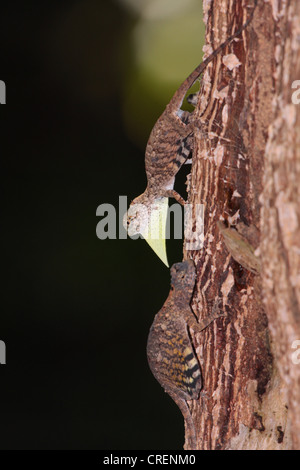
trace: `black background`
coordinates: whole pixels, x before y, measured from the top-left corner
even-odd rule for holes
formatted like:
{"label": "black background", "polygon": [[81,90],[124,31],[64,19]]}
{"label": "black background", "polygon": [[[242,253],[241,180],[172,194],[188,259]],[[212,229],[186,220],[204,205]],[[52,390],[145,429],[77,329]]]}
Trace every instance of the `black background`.
{"label": "black background", "polygon": [[[135,18],[113,1],[45,1],[41,2],[12,2],[2,7],[0,22],[1,46],[1,80],[5,81],[7,89],[7,105],[1,107],[2,188],[1,195],[1,222],[3,261],[2,302],[0,326],[0,339],[6,342],[8,363],[0,369],[1,390],[0,447],[7,449],[181,449],[183,442],[183,421],[179,410],[151,375],[146,358],[147,335],[155,313],[161,308],[169,290],[169,272],[143,241],[97,239],[95,231],[97,222],[96,209],[102,202],[118,206],[119,195],[128,195],[128,202],[145,189],[144,150],[127,137],[122,116],[122,85],[126,71],[130,68],[130,52],[126,40]],[[182,259],[182,241],[167,242],[170,264]],[[145,122],[145,144],[153,123]],[[73,7],[78,7],[76,15],[69,17]],[[163,110],[158,106],[156,117]]]}

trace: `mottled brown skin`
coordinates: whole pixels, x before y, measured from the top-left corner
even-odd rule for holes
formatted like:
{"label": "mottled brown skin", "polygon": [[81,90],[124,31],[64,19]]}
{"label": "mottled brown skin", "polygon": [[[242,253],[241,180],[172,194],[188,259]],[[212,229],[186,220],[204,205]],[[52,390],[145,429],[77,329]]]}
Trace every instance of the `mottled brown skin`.
{"label": "mottled brown skin", "polygon": [[147,145],[145,155],[145,166],[147,178],[147,187],[145,192],[132,201],[131,206],[138,203],[149,206],[154,203],[155,199],[163,197],[174,197],[180,204],[184,205],[185,201],[177,192],[173,190],[175,177],[181,167],[186,161],[192,149],[193,143],[193,134],[195,127],[200,124],[192,119],[192,114],[185,112],[180,109],[184,98],[190,88],[200,76],[208,64],[231,42],[246,28],[252,19],[253,13],[247,21],[235,34],[231,36],[225,41],[191,73],[178,89],[162,114],[157,121],[152,130]]}
{"label": "mottled brown skin", "polygon": [[198,399],[202,384],[200,366],[191,341],[189,329],[191,328],[196,332],[202,331],[214,320],[224,315],[218,313],[218,307],[214,308],[212,314],[205,320],[198,322],[191,309],[190,304],[196,277],[195,266],[193,260],[188,260],[181,263],[174,264],[171,269],[171,289],[168,297],[162,308],[155,317],[148,336],[147,351],[148,363],[153,374],[164,389],[178,405],[184,417],[187,431],[186,435],[190,435],[190,448],[196,448],[196,438],[194,425],[190,411],[186,402],[188,400]]}

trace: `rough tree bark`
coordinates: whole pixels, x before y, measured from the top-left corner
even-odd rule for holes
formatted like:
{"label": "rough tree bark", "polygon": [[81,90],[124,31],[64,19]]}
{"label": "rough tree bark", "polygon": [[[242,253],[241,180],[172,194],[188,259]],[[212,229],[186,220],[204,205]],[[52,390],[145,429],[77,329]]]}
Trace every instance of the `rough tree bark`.
{"label": "rough tree bark", "polygon": [[[300,106],[292,102],[293,82],[300,79],[300,1],[258,0],[252,23],[237,41],[230,45],[208,68],[203,77],[196,113],[203,123],[202,129],[196,132],[192,171],[189,183],[189,203],[205,205],[203,248],[197,251],[184,251],[185,258],[193,257],[197,267],[198,277],[192,307],[201,319],[209,314],[215,298],[220,297],[220,306],[227,315],[217,321],[193,339],[202,369],[204,387],[199,400],[190,403],[197,433],[198,449],[300,449],[300,364],[292,363],[293,342],[300,339],[300,193]],[[208,1],[204,2],[204,17],[207,27],[207,43],[214,49],[244,23],[254,5],[254,0],[235,1],[231,0]],[[253,270],[231,249],[218,225],[218,220],[239,233],[251,244],[260,260],[261,269]]]}

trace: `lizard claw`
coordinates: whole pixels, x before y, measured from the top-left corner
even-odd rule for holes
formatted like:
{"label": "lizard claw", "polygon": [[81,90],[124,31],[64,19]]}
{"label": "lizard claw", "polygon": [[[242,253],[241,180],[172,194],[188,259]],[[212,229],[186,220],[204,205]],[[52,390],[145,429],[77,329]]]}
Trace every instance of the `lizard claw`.
{"label": "lizard claw", "polygon": [[212,316],[217,319],[217,318],[222,317],[228,316],[227,315],[227,314],[223,312],[220,312],[220,306],[221,300],[219,296],[216,300],[215,298],[214,304],[212,310]]}

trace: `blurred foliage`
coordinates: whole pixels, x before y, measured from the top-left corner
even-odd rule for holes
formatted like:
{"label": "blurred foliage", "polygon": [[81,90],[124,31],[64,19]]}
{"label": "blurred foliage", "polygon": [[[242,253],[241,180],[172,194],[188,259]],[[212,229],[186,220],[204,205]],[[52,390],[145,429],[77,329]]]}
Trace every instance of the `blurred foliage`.
{"label": "blurred foliage", "polygon": [[130,35],[132,63],[128,69],[125,85],[124,102],[124,112],[126,129],[131,139],[142,146],[149,135],[149,131],[176,89],[186,77],[202,60],[202,44],[201,39],[204,35],[204,27],[201,15],[202,11],[201,6],[197,0],[190,0],[183,2],[178,0],[150,1],[139,2],[132,0],[119,0],[132,6],[138,4],[139,15]]}

